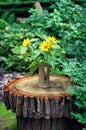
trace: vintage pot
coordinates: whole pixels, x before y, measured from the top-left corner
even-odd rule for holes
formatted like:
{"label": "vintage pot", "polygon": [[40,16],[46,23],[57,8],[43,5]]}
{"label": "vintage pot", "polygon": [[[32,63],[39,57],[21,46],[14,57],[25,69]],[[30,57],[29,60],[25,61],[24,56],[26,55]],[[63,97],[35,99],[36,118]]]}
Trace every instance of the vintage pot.
{"label": "vintage pot", "polygon": [[50,66],[48,65],[39,65],[39,76],[38,83],[38,87],[44,88],[48,88],[51,87],[50,78]]}

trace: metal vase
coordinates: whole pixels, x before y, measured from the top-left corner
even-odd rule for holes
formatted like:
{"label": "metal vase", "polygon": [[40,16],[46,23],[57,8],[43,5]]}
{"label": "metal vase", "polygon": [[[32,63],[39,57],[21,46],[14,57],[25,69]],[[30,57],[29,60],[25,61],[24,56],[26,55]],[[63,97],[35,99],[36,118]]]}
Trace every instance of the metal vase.
{"label": "metal vase", "polygon": [[39,65],[39,76],[38,83],[38,87],[43,88],[49,88],[50,86],[50,72],[49,74],[50,70],[50,66],[48,65]]}

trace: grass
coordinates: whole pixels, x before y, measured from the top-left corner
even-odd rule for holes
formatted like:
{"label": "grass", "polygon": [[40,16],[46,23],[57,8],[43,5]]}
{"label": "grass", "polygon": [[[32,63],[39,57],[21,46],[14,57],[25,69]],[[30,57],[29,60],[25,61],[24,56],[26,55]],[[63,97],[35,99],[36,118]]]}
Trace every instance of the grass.
{"label": "grass", "polygon": [[0,130],[2,130],[2,129],[7,127],[8,129],[9,130],[17,130],[16,116],[15,113],[14,114],[11,110],[7,110],[4,104],[5,103],[0,103]]}

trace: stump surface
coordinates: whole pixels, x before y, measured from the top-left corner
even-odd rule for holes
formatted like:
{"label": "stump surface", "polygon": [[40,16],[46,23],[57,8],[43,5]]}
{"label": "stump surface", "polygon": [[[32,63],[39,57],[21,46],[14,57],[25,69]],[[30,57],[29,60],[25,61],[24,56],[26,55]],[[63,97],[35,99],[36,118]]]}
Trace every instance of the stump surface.
{"label": "stump surface", "polygon": [[[70,94],[68,92],[68,83],[71,82],[70,78],[61,76],[56,76],[54,75],[50,77],[51,83],[51,87],[46,89],[41,88],[37,86],[38,81],[38,77],[37,75],[35,76],[27,76],[22,78],[16,79],[18,80],[10,81],[6,86],[5,84],[4,91],[9,90],[9,92],[15,92],[15,94],[20,94],[20,95],[22,94],[28,96],[34,96],[32,97],[37,96],[56,96],[67,95],[69,96]],[[52,84],[56,83],[55,84],[55,85]]]}

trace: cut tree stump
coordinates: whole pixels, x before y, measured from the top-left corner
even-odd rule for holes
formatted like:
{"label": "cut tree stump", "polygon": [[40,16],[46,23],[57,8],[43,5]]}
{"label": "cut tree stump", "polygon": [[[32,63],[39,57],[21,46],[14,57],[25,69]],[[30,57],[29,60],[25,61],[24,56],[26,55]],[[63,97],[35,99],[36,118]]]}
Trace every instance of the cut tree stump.
{"label": "cut tree stump", "polygon": [[4,87],[4,102],[7,108],[7,109],[11,109],[12,111],[16,113],[17,123],[18,130],[69,130],[68,125],[66,118],[69,118],[70,116],[70,112],[73,110],[71,100],[67,99],[72,96],[68,93],[68,83],[71,82],[72,82],[70,78],[62,76],[58,76],[54,75],[50,76],[51,84],[56,83],[54,84],[57,84],[53,87],[52,88],[52,84],[50,88],[44,89],[37,86],[38,80],[38,75],[34,75],[36,76],[28,76],[19,78],[15,80],[9,81]]}

